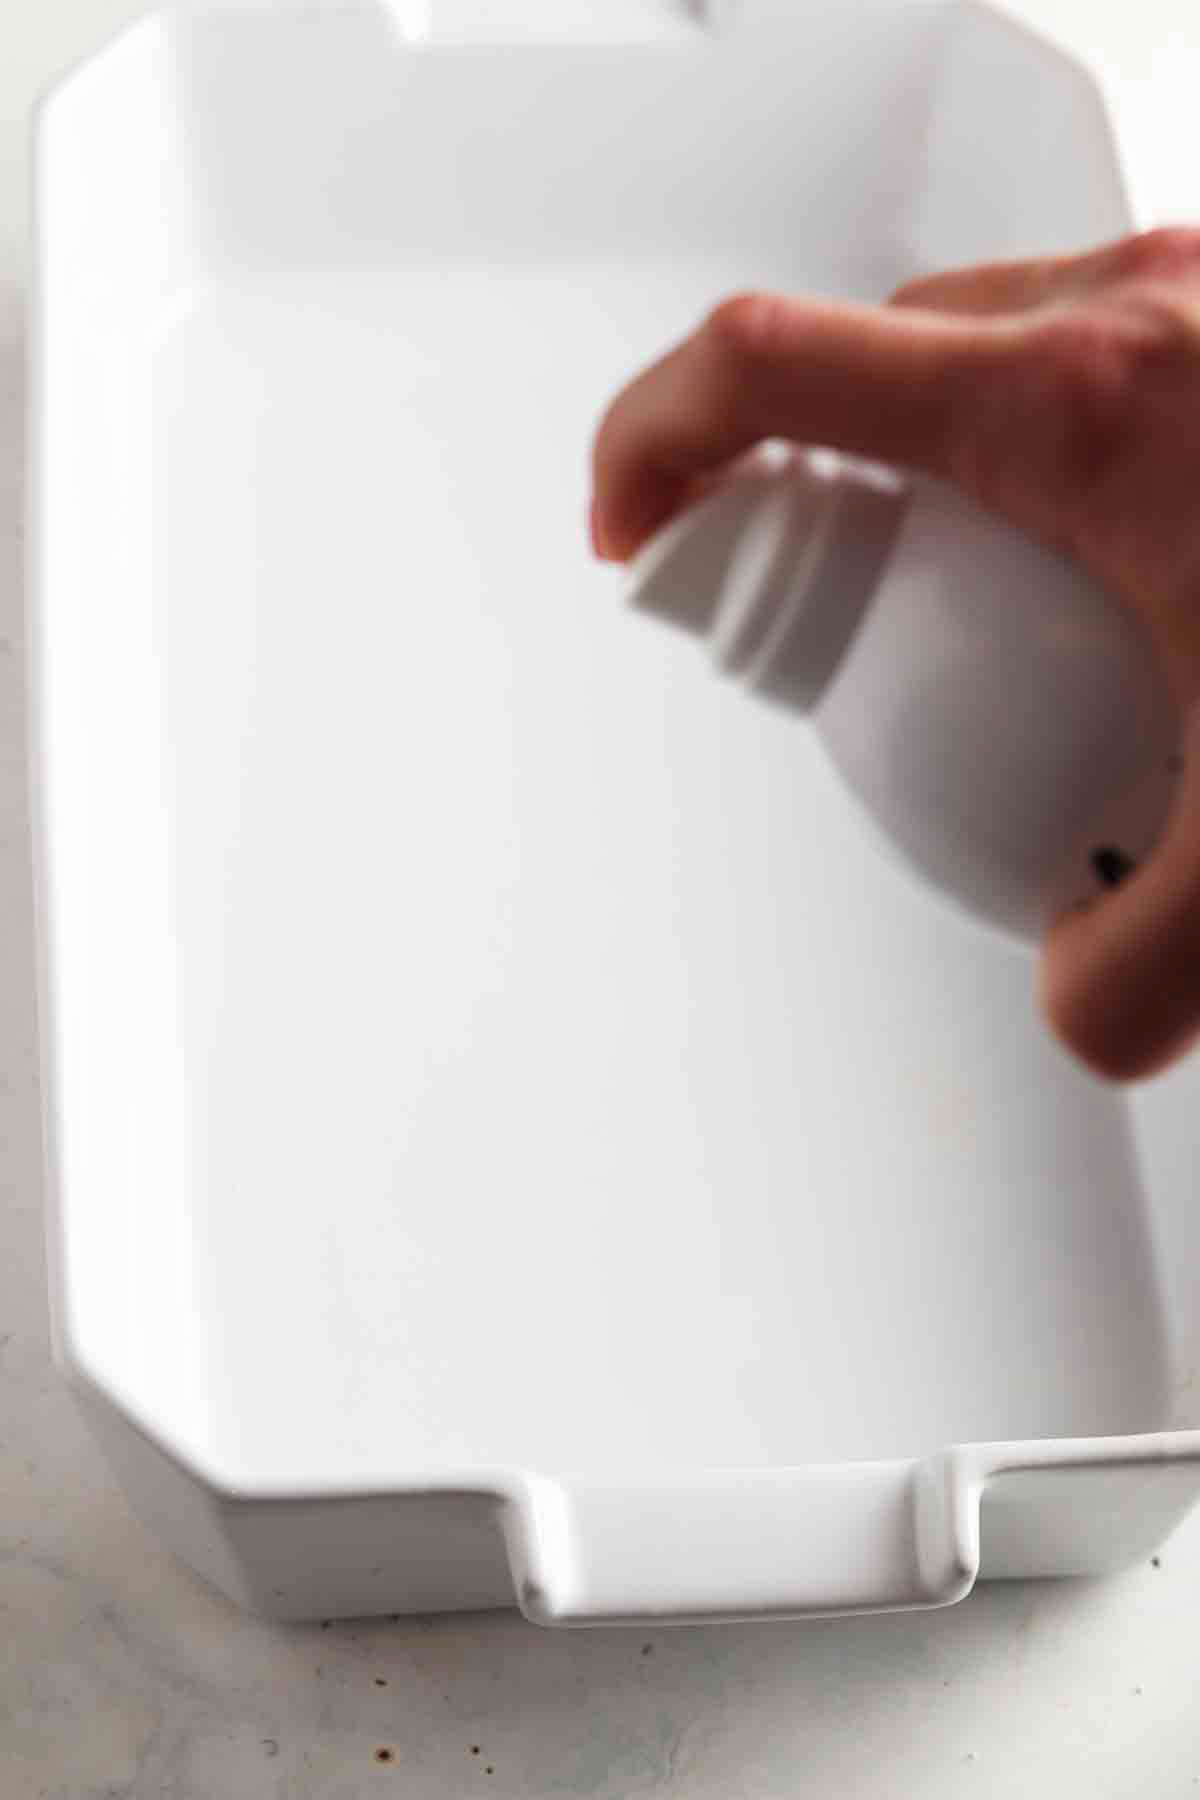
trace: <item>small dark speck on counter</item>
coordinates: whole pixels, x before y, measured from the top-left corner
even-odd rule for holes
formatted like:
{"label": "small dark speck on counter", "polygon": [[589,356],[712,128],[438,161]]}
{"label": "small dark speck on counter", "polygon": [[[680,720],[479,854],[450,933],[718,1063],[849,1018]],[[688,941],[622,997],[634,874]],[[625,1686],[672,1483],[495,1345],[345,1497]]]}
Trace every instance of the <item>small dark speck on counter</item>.
{"label": "small dark speck on counter", "polygon": [[386,1746],[379,1746],[374,1753],[374,1760],[379,1763],[384,1764],[391,1763],[394,1759],[394,1753],[392,1749]]}
{"label": "small dark speck on counter", "polygon": [[320,1627],[323,1631],[331,1628],[332,1621],[327,1619],[322,1621]]}
{"label": "small dark speck on counter", "polygon": [[652,1643],[644,1643],[641,1649],[641,1653],[642,1657],[650,1657],[653,1653],[654,1647]]}
{"label": "small dark speck on counter", "polygon": [[1161,1556],[1155,1555],[1150,1558],[1152,1568],[1157,1569],[1161,1568]]}
{"label": "small dark speck on counter", "polygon": [[470,1748],[470,1753],[476,1757],[480,1754],[480,1745],[472,1745]]}
{"label": "small dark speck on counter", "polygon": [[494,1765],[487,1765],[485,1771],[486,1774],[490,1776],[494,1774]]}
{"label": "small dark speck on counter", "polygon": [[279,1746],[278,1741],[272,1738],[263,1738],[262,1745],[268,1758],[272,1758],[278,1755],[279,1751]]}
{"label": "small dark speck on counter", "polygon": [[374,1677],[374,1684],[378,1687],[386,1687],[387,1683],[386,1679],[381,1677]]}

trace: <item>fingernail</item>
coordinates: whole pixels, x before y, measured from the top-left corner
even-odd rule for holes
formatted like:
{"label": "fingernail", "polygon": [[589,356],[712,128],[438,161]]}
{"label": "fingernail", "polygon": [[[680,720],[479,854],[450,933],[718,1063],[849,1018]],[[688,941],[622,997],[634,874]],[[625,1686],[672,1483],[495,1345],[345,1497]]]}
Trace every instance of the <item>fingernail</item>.
{"label": "fingernail", "polygon": [[590,505],[589,516],[589,531],[592,548],[595,555],[602,559],[606,558],[606,548],[604,534],[597,501],[593,498]]}

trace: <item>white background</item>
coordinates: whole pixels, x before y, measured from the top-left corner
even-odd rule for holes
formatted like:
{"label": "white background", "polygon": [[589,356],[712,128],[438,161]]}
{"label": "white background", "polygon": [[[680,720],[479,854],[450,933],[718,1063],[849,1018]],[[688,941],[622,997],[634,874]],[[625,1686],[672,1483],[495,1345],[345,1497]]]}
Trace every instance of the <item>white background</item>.
{"label": "white background", "polygon": [[[283,1629],[243,1617],[195,1583],[131,1520],[48,1365],[41,1244],[21,686],[20,498],[28,109],[40,87],[138,7],[127,0],[9,0],[0,15],[0,1615],[0,1791],[10,1800],[169,1795],[178,1800],[377,1796],[621,1796],[656,1793],[726,1800],[782,1796],[1071,1797],[1200,1795],[1200,1513],[1165,1547],[1160,1561],[1108,1582],[991,1586],[948,1613],[793,1626],[575,1635],[542,1633],[509,1616]],[[1114,108],[1140,223],[1200,216],[1200,17],[1193,0],[1020,0],[1011,9],[1084,55],[1101,76]]]}

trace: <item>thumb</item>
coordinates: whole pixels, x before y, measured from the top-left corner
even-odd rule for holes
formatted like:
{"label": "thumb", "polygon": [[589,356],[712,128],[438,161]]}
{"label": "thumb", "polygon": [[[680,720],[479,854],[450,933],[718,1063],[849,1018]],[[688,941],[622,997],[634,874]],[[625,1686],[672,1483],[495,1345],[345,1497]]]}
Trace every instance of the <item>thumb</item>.
{"label": "thumb", "polygon": [[1042,1002],[1055,1034],[1098,1074],[1114,1080],[1132,1080],[1154,1074],[1183,1052],[1200,1033],[1200,701],[1191,708],[1184,735],[1184,769],[1162,839],[1151,858],[1108,897],[1084,911],[1068,914],[1048,935],[1042,967]]}

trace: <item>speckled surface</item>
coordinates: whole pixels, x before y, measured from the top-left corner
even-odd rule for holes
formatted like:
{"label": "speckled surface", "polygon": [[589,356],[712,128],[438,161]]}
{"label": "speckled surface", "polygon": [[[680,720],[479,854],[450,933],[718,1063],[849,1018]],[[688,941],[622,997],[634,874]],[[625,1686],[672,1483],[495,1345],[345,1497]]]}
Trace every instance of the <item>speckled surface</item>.
{"label": "speckled surface", "polygon": [[[20,550],[23,178],[19,150],[34,89],[132,7],[119,0],[46,0],[0,26],[0,613],[0,1792],[9,1800],[94,1800],[167,1795],[176,1800],[350,1800],[391,1794],[461,1800],[473,1795],[621,1797],[659,1792],[702,1800],[838,1795],[943,1797],[1190,1795],[1200,1792],[1200,1514],[1165,1545],[1161,1559],[1108,1582],[994,1586],[947,1613],[796,1626],[566,1635],[541,1632],[506,1614],[280,1629],[240,1615],[183,1571],[132,1519],[49,1366],[44,1297],[21,701]],[[1082,5],[1062,0],[1043,11],[1083,18]]]}

